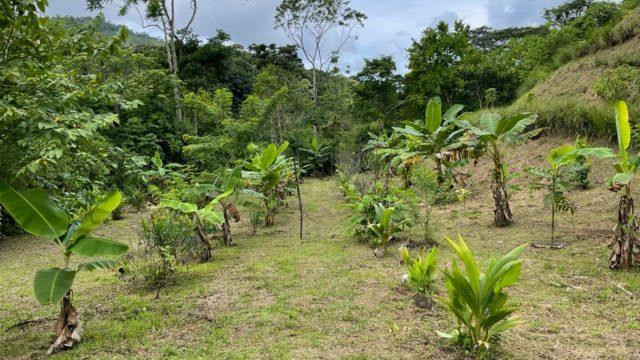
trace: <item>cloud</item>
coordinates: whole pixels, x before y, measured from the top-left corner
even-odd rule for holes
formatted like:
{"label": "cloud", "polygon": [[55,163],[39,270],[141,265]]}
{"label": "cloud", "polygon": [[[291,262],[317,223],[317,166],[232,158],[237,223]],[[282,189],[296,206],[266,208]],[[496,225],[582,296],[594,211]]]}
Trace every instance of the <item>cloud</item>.
{"label": "cloud", "polygon": [[[441,20],[451,23],[459,18],[473,26],[488,25],[495,27],[532,24],[542,22],[540,15],[543,8],[562,2],[562,0],[400,0],[393,1],[383,0],[351,0],[351,6],[367,14],[368,18],[363,29],[357,31],[358,39],[344,47],[341,59],[340,66],[344,69],[348,66],[355,72],[362,68],[363,58],[373,58],[383,55],[392,55],[396,60],[401,73],[406,71],[406,49],[410,46],[412,38],[418,38],[423,30]],[[282,32],[274,27],[273,17],[280,0],[200,0],[197,17],[193,25],[193,31],[204,39],[214,35],[217,29],[223,29],[231,35],[233,42],[246,46],[255,43],[270,43],[285,44],[290,43]],[[47,13],[52,14],[79,16],[95,16],[97,12],[90,13],[86,9],[86,0],[51,0]],[[134,11],[122,17],[118,16],[118,5],[108,5],[104,11],[107,20],[114,23],[123,24],[136,31],[144,31],[159,37],[161,32],[153,28],[142,29],[139,15]],[[184,23],[188,15],[189,0],[177,0],[177,11],[180,19],[179,23]]]}
{"label": "cloud", "polygon": [[488,25],[498,28],[527,25],[541,24],[543,21],[541,14],[545,8],[553,7],[565,2],[567,0],[489,0],[486,7],[489,15],[488,20]]}

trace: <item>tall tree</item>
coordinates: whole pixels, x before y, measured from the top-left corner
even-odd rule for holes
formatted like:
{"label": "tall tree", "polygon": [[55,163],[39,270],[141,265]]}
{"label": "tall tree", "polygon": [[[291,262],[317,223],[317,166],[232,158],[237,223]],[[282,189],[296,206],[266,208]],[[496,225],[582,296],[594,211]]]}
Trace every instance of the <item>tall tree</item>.
{"label": "tall tree", "polygon": [[[177,42],[183,42],[190,33],[191,26],[195,18],[197,10],[197,0],[189,0],[190,10],[188,20],[184,26],[180,27],[176,24],[176,3],[180,1],[172,0],[124,0],[120,8],[120,15],[126,15],[132,8],[139,14],[142,28],[156,28],[163,32],[166,53],[169,70],[177,79],[179,75],[178,56],[176,48]],[[182,108],[180,98],[181,98],[179,85],[177,82],[174,87],[175,105],[176,117],[178,121],[182,121]],[[87,6],[89,10],[99,10],[103,9],[104,5],[114,0],[87,0]]]}
{"label": "tall tree", "polygon": [[408,51],[409,55],[409,72],[406,76],[407,97],[412,100],[408,106],[413,117],[418,117],[426,106],[427,99],[440,95],[446,104],[450,105],[456,102],[455,93],[464,86],[464,80],[456,67],[473,49],[468,38],[469,27],[457,20],[452,31],[447,23],[440,21],[435,28],[425,29],[422,36],[419,40],[414,40]]}
{"label": "tall tree", "polygon": [[[276,28],[282,28],[285,34],[302,52],[306,60],[312,68],[312,86],[314,103],[318,101],[317,72],[326,70],[330,64],[337,62],[341,50],[348,41],[356,38],[354,31],[357,26],[363,27],[367,18],[365,14],[350,7],[350,1],[346,0],[283,0],[276,10],[275,20]],[[327,41],[334,35],[337,41]]]}
{"label": "tall tree", "polygon": [[383,57],[372,59],[365,59],[365,63],[363,69],[354,77],[358,82],[355,86],[354,111],[361,122],[378,122],[380,127],[385,128],[390,127],[392,118],[390,118],[392,112],[397,109],[403,80],[401,75],[396,74],[396,64],[391,56],[381,56]]}

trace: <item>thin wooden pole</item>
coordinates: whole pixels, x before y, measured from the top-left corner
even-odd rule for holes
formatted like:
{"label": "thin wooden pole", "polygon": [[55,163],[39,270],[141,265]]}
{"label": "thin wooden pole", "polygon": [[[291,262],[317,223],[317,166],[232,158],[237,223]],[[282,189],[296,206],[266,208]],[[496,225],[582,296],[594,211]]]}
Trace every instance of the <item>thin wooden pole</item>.
{"label": "thin wooden pole", "polygon": [[295,152],[296,154],[296,158],[297,158],[294,162],[294,172],[296,184],[297,194],[298,198],[298,202],[300,217],[299,236],[302,241],[303,235],[303,207],[300,189],[299,184],[298,172],[298,168],[299,156],[297,148]]}

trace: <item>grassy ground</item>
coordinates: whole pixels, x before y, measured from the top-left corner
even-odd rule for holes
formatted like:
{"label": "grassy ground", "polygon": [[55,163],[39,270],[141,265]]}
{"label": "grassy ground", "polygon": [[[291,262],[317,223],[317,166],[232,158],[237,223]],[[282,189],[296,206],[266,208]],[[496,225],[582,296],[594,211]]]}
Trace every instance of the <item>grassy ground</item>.
{"label": "grassy ground", "polygon": [[[74,302],[86,322],[83,342],[73,350],[58,354],[54,358],[232,358],[325,358],[329,359],[402,358],[460,359],[466,355],[441,343],[434,330],[450,330],[456,323],[441,308],[419,309],[414,305],[411,294],[398,284],[403,271],[397,255],[377,259],[369,248],[347,236],[346,219],[348,212],[332,180],[309,180],[302,186],[306,223],[304,240],[298,240],[297,213],[294,206],[279,213],[276,226],[251,235],[245,218],[234,230],[237,247],[216,249],[214,262],[183,267],[177,282],[154,299],[155,293],[132,287],[108,271],[80,274],[76,281]],[[512,301],[522,308],[518,313],[528,323],[504,335],[496,357],[519,359],[638,359],[640,272],[611,272],[606,265],[609,252],[605,245],[615,220],[616,196],[601,186],[608,172],[607,161],[594,164],[594,189],[570,194],[582,207],[575,216],[559,216],[559,233],[568,246],[563,250],[529,249],[525,252],[521,284],[511,289]],[[0,241],[0,358],[42,358],[52,334],[53,320],[37,322],[5,332],[8,327],[22,320],[56,315],[57,306],[39,306],[33,298],[31,284],[35,268],[54,265],[60,260],[50,255],[53,247],[40,240],[25,236]],[[438,208],[435,216],[440,235],[463,235],[485,265],[489,256],[502,254],[521,243],[543,243],[549,239],[548,214],[541,208],[542,194],[524,189],[512,196],[517,225],[506,229],[491,228],[491,198],[487,181],[490,168],[483,165],[468,169],[473,172],[472,198],[465,203]],[[527,145],[508,158],[517,172],[527,165],[542,164],[546,150],[565,141],[549,137]],[[104,233],[135,245],[138,222],[143,215],[130,213],[125,220],[111,223],[103,229]],[[441,267],[449,263],[453,254],[443,245],[440,258]]]}

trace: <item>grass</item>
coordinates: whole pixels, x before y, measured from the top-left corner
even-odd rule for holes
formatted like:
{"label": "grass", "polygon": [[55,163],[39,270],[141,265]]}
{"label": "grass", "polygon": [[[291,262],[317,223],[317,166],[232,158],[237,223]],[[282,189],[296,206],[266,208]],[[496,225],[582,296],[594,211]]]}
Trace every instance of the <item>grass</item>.
{"label": "grass", "polygon": [[[119,359],[142,358],[245,358],[418,359],[422,358],[463,359],[466,354],[444,344],[434,331],[452,329],[456,322],[439,306],[427,311],[414,306],[412,294],[399,284],[404,270],[396,253],[377,259],[371,249],[347,236],[347,210],[332,180],[306,180],[301,189],[306,208],[304,240],[299,241],[295,200],[276,217],[277,225],[251,236],[247,218],[234,228],[237,247],[217,248],[212,263],[191,265],[181,269],[177,283],[162,292],[156,301],[154,292],[132,287],[107,271],[78,275],[74,301],[85,322],[84,340],[73,350],[56,354],[54,359],[97,358]],[[505,334],[495,354],[499,358],[530,359],[550,358],[575,359],[617,358],[624,359],[640,357],[636,344],[640,323],[637,310],[640,279],[638,271],[618,272],[607,269],[608,250],[605,245],[615,221],[616,196],[601,186],[608,174],[608,162],[594,163],[594,188],[569,194],[581,207],[576,216],[560,215],[558,222],[560,240],[569,246],[562,250],[528,249],[523,256],[522,282],[508,291],[527,324]],[[500,230],[491,226],[491,198],[488,181],[489,169],[484,160],[479,167],[466,169],[473,173],[472,196],[463,208],[462,203],[439,207],[433,214],[440,236],[462,234],[484,266],[492,255],[501,255],[519,244],[549,241],[549,215],[541,206],[543,193],[526,190],[524,177],[518,180],[524,189],[512,195],[516,226]],[[49,255],[50,245],[34,237],[22,236],[0,241],[0,353],[2,358],[43,358],[52,333],[53,321],[42,321],[5,332],[6,328],[22,320],[56,315],[58,306],[39,306],[33,298],[31,284],[35,267],[55,265],[58,259]],[[506,158],[517,173],[529,165],[541,165],[549,148],[572,141],[556,137],[534,141]],[[108,224],[102,231],[114,238],[136,244],[136,228],[142,215],[129,213],[125,220]],[[440,267],[448,265],[454,254],[443,245],[440,252]],[[445,294],[441,276],[437,282],[439,294]],[[621,287],[637,295],[632,299]],[[417,230],[405,236],[417,237]]]}

